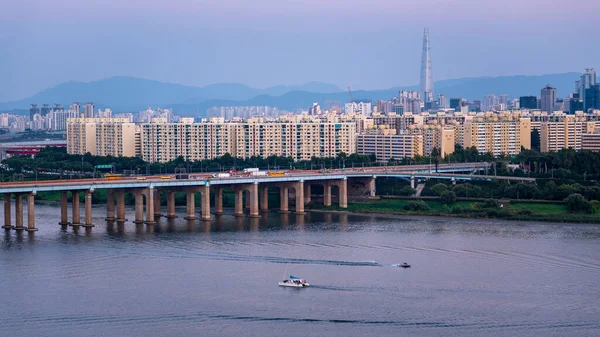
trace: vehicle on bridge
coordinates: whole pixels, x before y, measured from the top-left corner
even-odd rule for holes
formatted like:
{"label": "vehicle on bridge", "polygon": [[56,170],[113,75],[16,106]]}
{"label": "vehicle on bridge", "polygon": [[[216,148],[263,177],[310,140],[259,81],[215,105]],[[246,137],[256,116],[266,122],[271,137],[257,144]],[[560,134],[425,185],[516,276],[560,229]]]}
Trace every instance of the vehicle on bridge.
{"label": "vehicle on bridge", "polygon": [[268,171],[267,174],[268,176],[273,177],[280,177],[285,176],[285,172],[280,172]]}
{"label": "vehicle on bridge", "polygon": [[107,173],[103,175],[103,179],[106,180],[118,180],[122,179],[122,175],[121,174],[117,174]]}

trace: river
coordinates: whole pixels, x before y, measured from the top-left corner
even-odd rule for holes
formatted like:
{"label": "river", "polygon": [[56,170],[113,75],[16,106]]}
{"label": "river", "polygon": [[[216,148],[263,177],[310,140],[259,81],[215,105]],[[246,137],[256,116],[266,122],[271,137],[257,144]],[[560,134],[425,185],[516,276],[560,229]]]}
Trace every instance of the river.
{"label": "river", "polygon": [[[272,213],[257,219],[239,218],[226,214],[208,223],[185,221],[182,208],[178,218],[172,221],[161,218],[159,224],[150,228],[127,223],[123,227],[106,225],[104,207],[94,207],[94,229],[90,232],[60,231],[58,206],[36,204],[36,234],[3,232],[0,254],[0,314],[3,318],[0,336],[402,336],[600,336],[600,226],[413,217],[386,217],[317,213],[301,216]],[[277,287],[277,282],[291,274],[308,279],[312,286],[302,289]],[[403,269],[392,265],[404,262],[411,264],[411,268]],[[133,219],[133,209],[127,208],[127,218]]]}

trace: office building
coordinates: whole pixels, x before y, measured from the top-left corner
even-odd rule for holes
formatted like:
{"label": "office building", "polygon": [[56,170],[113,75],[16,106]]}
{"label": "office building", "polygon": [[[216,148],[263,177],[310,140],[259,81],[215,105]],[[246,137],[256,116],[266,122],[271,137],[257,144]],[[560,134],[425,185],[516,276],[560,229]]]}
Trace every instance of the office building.
{"label": "office building", "polygon": [[551,86],[552,85],[548,85],[542,89],[541,92],[540,105],[540,109],[542,112],[546,112],[551,113],[554,111],[554,108],[556,100],[556,89]]}
{"label": "office building", "polygon": [[596,84],[596,73],[593,68],[587,68],[582,75],[580,80],[577,83],[579,98],[583,99],[584,106],[588,106],[590,104],[586,102],[586,92],[588,89]]}
{"label": "office building", "polygon": [[535,96],[521,96],[519,99],[519,103],[520,109],[536,109],[538,108],[537,97]]}
{"label": "office building", "polygon": [[585,89],[585,98],[583,102],[585,112],[596,109],[600,109],[600,82],[599,84],[595,84],[590,86],[589,88]]}

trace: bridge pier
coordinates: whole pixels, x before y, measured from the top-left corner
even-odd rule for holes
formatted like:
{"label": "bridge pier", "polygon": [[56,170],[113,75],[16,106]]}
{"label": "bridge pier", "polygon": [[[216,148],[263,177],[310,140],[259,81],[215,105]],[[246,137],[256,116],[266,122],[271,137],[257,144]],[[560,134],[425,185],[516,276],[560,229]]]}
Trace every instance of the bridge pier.
{"label": "bridge pier", "polygon": [[260,212],[265,212],[263,213],[269,212],[268,203],[268,186],[264,184],[260,186],[259,185],[260,193]]}
{"label": "bridge pier", "polygon": [[234,197],[235,195],[234,201],[235,205],[234,216],[238,217],[242,217],[243,215],[243,196],[244,190],[240,187],[236,186],[234,190]]}
{"label": "bridge pier", "polygon": [[3,228],[6,230],[10,230],[12,228],[11,225],[11,194],[9,193],[5,193],[4,196],[4,224]]}
{"label": "bridge pier", "polygon": [[331,186],[331,182],[329,181],[325,181],[323,184],[323,202],[324,206],[331,206],[332,204]]}
{"label": "bridge pier", "polygon": [[22,194],[20,193],[15,193],[15,225],[14,229],[18,231],[24,230],[23,223],[23,213]]}
{"label": "bridge pier", "polygon": [[107,215],[105,220],[110,221],[114,221],[115,219],[115,203],[114,192],[108,190],[107,195]]}
{"label": "bridge pier", "polygon": [[251,184],[248,190],[247,191],[249,192],[250,210],[249,216],[252,217],[259,217],[258,188],[258,183],[254,182],[256,183]]}
{"label": "bridge pier", "polygon": [[154,204],[155,198],[155,192],[154,187],[151,186],[146,189],[145,197],[146,205],[146,216],[145,223],[148,225],[153,225],[156,223],[154,218],[155,212],[155,208]]}
{"label": "bridge pier", "polygon": [[88,228],[95,227],[92,223],[92,196],[93,190],[89,190],[85,192],[85,221],[83,227]]}
{"label": "bridge pier", "polygon": [[186,194],[186,200],[187,214],[185,218],[187,220],[193,220],[196,218],[195,215],[195,196],[193,191],[187,191]]}
{"label": "bridge pier", "polygon": [[167,216],[165,216],[169,219],[172,219],[177,217],[175,214],[175,192],[173,191],[168,191],[167,194]]}
{"label": "bridge pier", "polygon": [[280,187],[280,212],[283,213],[289,213],[289,205],[288,207],[289,201],[289,192],[287,187],[282,184]]}
{"label": "bridge pier", "polygon": [[306,214],[304,210],[304,205],[305,201],[304,194],[304,182],[302,179],[301,181],[296,183],[295,186],[296,195],[295,204],[296,202],[295,214],[300,215]]}
{"label": "bridge pier", "polygon": [[215,215],[219,215],[223,214],[223,188],[221,187],[216,187],[215,190],[214,194],[215,200],[215,209],[214,213]]}
{"label": "bridge pier", "polygon": [[67,225],[69,225],[68,218],[68,206],[67,191],[61,191],[60,201],[61,213],[61,219],[59,223],[65,230]]}
{"label": "bridge pier", "polygon": [[201,219],[204,221],[208,221],[212,219],[211,217],[210,210],[210,187],[207,183],[206,185],[200,187],[201,199]]}
{"label": "bridge pier", "polygon": [[33,232],[37,231],[37,228],[35,228],[35,207],[34,203],[35,193],[28,193],[27,195],[28,207],[28,225],[26,229],[29,232]]}
{"label": "bridge pier", "polygon": [[70,225],[74,228],[72,229],[77,230],[81,224],[80,219],[80,206],[79,191],[72,191],[72,222]]}
{"label": "bridge pier", "polygon": [[139,190],[134,192],[135,198],[135,218],[133,222],[136,224],[143,224],[144,220],[143,197],[142,191],[139,191]]}
{"label": "bridge pier", "polygon": [[347,187],[347,178],[345,178],[339,182],[339,207],[342,208],[346,208],[348,207],[347,200],[348,196]]}
{"label": "bridge pier", "polygon": [[376,195],[376,190],[375,192],[376,184],[376,178],[374,177],[370,179],[369,180],[368,186],[369,190],[369,196],[371,197],[375,197]]}
{"label": "bridge pier", "polygon": [[123,224],[128,219],[125,219],[125,195],[124,191],[118,191],[117,194],[117,216],[116,221],[119,223]]}
{"label": "bridge pier", "polygon": [[415,189],[415,177],[413,176],[411,176],[410,181],[410,185],[412,189]]}

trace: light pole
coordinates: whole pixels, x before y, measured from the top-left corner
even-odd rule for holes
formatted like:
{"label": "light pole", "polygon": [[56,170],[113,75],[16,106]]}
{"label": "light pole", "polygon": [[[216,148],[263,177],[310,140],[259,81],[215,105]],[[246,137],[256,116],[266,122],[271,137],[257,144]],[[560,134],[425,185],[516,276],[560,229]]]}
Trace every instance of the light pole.
{"label": "light pole", "polygon": [[80,175],[80,179],[82,178],[83,170],[84,161],[84,157],[82,155],[81,160],[81,168]]}

